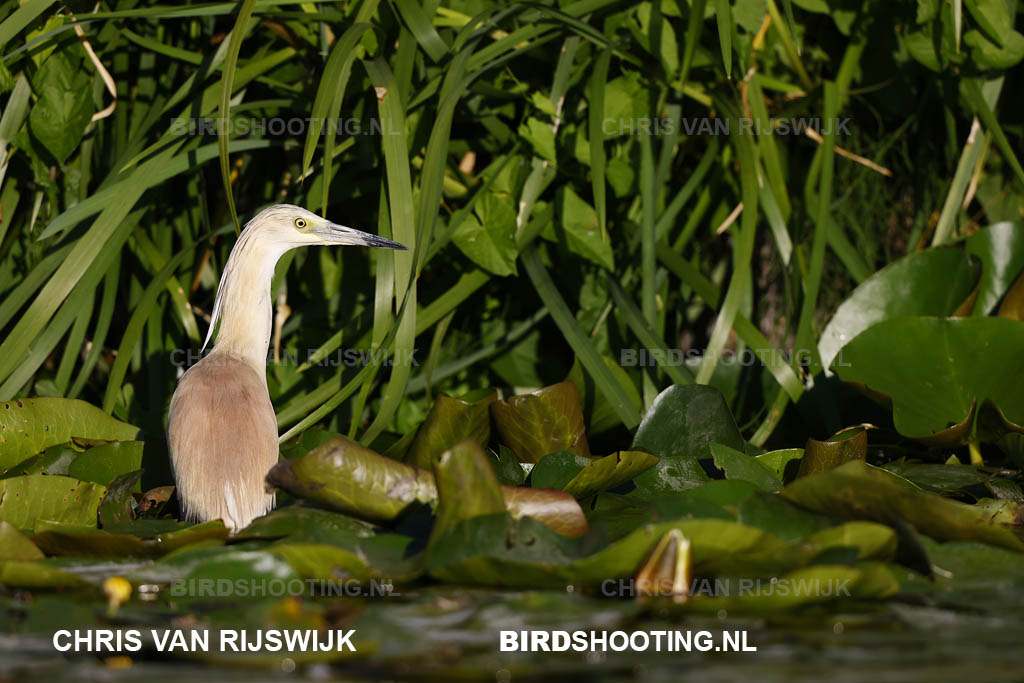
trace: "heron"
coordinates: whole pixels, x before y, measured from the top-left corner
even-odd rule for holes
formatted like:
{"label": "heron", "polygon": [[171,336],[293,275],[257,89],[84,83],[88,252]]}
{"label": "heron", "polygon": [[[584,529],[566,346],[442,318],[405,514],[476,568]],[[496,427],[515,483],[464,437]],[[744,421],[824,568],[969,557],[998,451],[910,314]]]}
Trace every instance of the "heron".
{"label": "heron", "polygon": [[170,457],[181,512],[186,521],[200,522],[220,519],[234,533],[274,508],[274,496],[265,483],[266,474],[279,460],[277,423],[266,380],[266,364],[272,329],[271,284],[277,262],[288,250],[309,245],[355,245],[406,250],[401,243],[337,224],[297,206],[284,204],[267,207],[246,224],[231,252],[218,287],[209,328],[202,350],[206,349],[217,330],[212,350],[181,376],[168,408],[167,433]]}

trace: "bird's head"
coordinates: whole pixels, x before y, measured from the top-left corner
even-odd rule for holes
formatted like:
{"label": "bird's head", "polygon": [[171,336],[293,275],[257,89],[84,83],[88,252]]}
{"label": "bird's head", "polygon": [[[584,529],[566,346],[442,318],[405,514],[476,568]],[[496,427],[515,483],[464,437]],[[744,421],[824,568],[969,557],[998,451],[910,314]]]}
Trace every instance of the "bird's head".
{"label": "bird's head", "polygon": [[298,206],[282,204],[268,207],[255,216],[246,226],[244,232],[263,240],[269,240],[283,247],[288,248],[310,245],[357,245],[407,250],[406,246],[391,240],[334,223]]}

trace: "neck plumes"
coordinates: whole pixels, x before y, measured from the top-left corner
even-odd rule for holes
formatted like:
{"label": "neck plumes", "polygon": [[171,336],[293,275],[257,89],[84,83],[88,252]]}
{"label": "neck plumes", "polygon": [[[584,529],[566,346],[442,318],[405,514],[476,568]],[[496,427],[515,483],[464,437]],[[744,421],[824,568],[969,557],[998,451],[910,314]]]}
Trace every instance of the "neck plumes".
{"label": "neck plumes", "polygon": [[265,377],[266,362],[272,330],[271,284],[277,262],[289,246],[271,243],[248,231],[243,232],[230,255],[219,285],[205,347],[219,322],[213,351],[227,353],[251,364],[261,377]]}

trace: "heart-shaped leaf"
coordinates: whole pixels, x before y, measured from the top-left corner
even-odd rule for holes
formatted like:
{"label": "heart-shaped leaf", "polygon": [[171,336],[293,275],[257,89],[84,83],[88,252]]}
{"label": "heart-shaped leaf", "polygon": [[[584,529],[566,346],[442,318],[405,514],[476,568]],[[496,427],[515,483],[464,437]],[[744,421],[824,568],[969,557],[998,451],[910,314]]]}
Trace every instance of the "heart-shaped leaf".
{"label": "heart-shaped leaf", "polygon": [[[978,281],[982,265],[959,248],[940,248],[912,254],[886,266],[861,283],[840,306],[822,333],[818,347],[824,367],[829,367],[845,346],[859,334],[878,322],[904,316],[951,316],[970,294]],[[836,364],[840,368],[849,361],[844,352]]]}
{"label": "heart-shaped leaf", "polygon": [[[899,318],[879,323],[857,336],[843,351],[844,365],[833,366],[844,381],[857,382],[892,398],[895,427],[903,435],[914,438],[927,438],[966,421],[975,407],[991,402],[1009,423],[993,426],[993,430],[1024,431],[1024,368],[1024,323],[1009,319],[978,317],[972,318]],[[969,429],[957,431],[961,443],[968,439]]]}

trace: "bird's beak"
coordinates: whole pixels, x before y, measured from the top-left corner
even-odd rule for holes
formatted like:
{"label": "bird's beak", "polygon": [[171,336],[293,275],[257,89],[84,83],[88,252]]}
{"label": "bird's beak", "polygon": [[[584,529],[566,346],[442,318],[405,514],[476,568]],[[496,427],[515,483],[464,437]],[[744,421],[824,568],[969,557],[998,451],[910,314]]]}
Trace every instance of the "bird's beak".
{"label": "bird's beak", "polygon": [[313,228],[313,232],[323,239],[326,243],[349,245],[359,245],[373,247],[387,248],[399,250],[409,250],[405,245],[379,236],[329,222],[325,222],[322,228]]}

